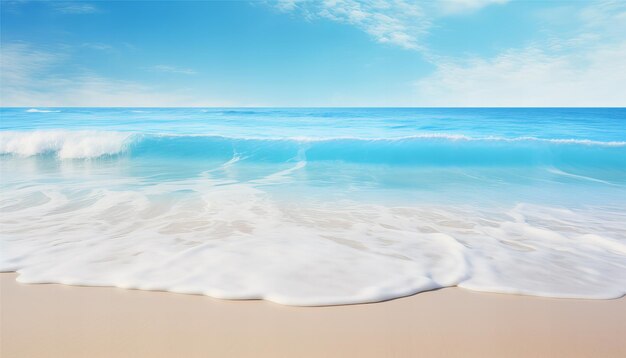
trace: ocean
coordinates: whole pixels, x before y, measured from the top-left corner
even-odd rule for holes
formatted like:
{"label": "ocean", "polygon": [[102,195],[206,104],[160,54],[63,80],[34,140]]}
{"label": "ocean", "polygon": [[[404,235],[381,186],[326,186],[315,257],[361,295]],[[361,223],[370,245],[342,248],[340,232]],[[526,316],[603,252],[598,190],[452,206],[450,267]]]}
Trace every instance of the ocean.
{"label": "ocean", "polygon": [[0,108],[0,271],[17,271],[19,282],[118,287],[205,295],[227,299],[263,299],[286,305],[332,305],[381,301],[454,285],[469,290],[564,298],[611,299],[626,294],[626,109],[618,108],[220,108]]}

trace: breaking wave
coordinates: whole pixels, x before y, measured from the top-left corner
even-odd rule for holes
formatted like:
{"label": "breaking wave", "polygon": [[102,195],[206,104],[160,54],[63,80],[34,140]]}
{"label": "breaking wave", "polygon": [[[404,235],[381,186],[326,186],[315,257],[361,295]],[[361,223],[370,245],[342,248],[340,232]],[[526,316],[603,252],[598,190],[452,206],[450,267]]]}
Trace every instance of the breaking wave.
{"label": "breaking wave", "polygon": [[385,164],[435,166],[516,166],[569,164],[579,166],[605,167],[626,166],[626,142],[602,142],[589,140],[561,139],[543,139],[531,137],[522,137],[509,139],[492,137],[478,138],[456,135],[441,135],[433,134],[393,138],[361,138],[339,137],[315,138],[300,137],[270,138],[231,137],[203,135],[170,135],[136,134],[129,132],[101,131],[73,131],[52,130],[48,131],[0,131],[0,153],[6,155],[26,156],[52,155],[60,159],[87,159],[114,155],[199,158],[231,158],[233,154],[245,156],[249,160],[272,162],[290,161],[297,153],[304,153],[307,161],[341,161],[359,163],[380,163]]}

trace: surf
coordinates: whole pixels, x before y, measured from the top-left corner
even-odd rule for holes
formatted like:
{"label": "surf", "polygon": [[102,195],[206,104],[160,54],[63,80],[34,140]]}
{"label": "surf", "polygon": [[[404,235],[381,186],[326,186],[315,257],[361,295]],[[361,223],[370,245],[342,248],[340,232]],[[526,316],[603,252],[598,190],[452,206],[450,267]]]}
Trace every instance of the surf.
{"label": "surf", "polygon": [[263,299],[286,305],[326,305],[374,302],[452,286],[473,290],[565,298],[606,299],[624,296],[626,284],[626,135],[620,128],[622,110],[520,109],[173,109],[62,108],[39,113],[24,109],[1,109],[0,136],[0,271],[17,271],[19,282],[122,287],[205,295],[227,299]]}

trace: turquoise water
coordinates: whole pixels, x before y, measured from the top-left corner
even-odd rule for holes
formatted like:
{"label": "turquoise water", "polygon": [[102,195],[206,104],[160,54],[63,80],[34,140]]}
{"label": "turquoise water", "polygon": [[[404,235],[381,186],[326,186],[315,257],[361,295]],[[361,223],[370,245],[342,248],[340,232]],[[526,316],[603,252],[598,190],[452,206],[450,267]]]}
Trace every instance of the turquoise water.
{"label": "turquoise water", "polygon": [[0,121],[2,244],[0,270],[20,272],[19,281],[116,286],[203,294],[224,298],[262,298],[285,304],[308,305],[368,302],[397,297],[439,287],[458,286],[475,290],[561,297],[604,298],[621,297],[626,289],[626,109],[356,109],[46,108],[2,108]]}

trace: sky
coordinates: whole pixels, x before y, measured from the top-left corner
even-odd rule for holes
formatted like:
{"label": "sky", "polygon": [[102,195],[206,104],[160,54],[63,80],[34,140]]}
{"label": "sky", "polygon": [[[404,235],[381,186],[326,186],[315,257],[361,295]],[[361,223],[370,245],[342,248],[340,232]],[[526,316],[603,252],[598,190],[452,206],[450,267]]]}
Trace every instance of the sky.
{"label": "sky", "polygon": [[355,106],[378,107],[572,107],[626,106],[626,0],[543,1],[487,0],[413,0],[147,1],[0,1],[0,105],[25,107],[64,106],[109,106],[328,107]]}

